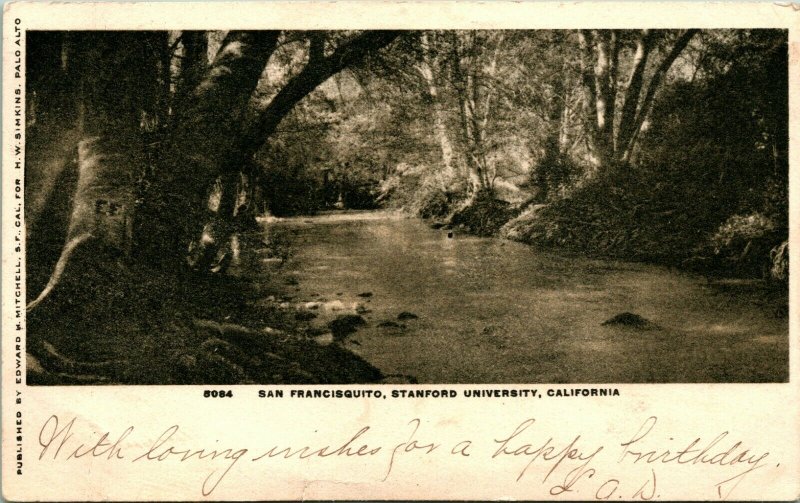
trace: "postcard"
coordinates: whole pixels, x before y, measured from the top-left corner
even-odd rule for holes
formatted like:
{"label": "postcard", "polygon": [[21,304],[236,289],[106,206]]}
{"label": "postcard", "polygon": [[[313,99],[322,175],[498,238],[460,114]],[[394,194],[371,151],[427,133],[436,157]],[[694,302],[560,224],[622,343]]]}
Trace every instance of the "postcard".
{"label": "postcard", "polygon": [[9,501],[422,500],[797,500],[800,496],[800,425],[796,252],[800,36],[800,14],[793,4],[666,2],[282,2],[10,3],[4,9],[2,154],[2,495]]}

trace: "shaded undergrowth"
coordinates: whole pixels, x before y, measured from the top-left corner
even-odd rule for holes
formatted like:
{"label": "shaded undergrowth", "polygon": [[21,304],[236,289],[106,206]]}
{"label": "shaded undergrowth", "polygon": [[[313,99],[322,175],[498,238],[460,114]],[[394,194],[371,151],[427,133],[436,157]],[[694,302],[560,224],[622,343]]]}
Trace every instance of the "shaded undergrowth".
{"label": "shaded undergrowth", "polygon": [[229,275],[171,274],[135,264],[104,263],[81,275],[94,288],[60,288],[28,316],[28,383],[33,384],[272,384],[357,383],[378,382],[383,376],[376,368],[339,344],[322,345],[314,341],[306,324],[293,309],[280,306],[274,295],[265,300],[267,286]]}

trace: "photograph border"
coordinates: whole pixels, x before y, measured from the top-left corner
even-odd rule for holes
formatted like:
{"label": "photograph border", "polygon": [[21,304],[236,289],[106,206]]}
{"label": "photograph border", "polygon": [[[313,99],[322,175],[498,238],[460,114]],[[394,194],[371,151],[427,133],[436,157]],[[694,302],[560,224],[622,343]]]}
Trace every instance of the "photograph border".
{"label": "photograph border", "polygon": [[[800,407],[796,263],[800,153],[800,13],[790,5],[759,3],[613,3],[423,2],[350,2],[195,3],[6,3],[3,18],[2,329],[2,497],[12,501],[116,500],[143,501],[331,499],[594,499],[615,485],[614,499],[711,500],[797,500],[800,496]],[[24,107],[13,99],[24,92],[24,37],[27,30],[54,29],[362,29],[526,28],[788,28],[790,72],[790,289],[789,293],[790,375],[789,383],[675,384],[389,385],[331,385],[328,390],[382,389],[385,394],[397,389],[441,390],[537,388],[542,396],[550,390],[619,389],[619,397],[590,397],[578,391],[559,399],[462,398],[415,398],[406,400],[261,398],[260,389],[294,390],[317,386],[26,386],[25,381],[25,243],[23,213]],[[708,447],[709,461],[653,463],[643,459],[645,452],[673,452],[697,437],[704,446],[716,439],[727,448],[739,442],[746,455]],[[232,390],[233,399],[208,399],[203,392],[222,388]],[[269,456],[283,447],[310,455]],[[22,113],[23,127],[13,120]],[[160,460],[168,445],[173,450]]]}

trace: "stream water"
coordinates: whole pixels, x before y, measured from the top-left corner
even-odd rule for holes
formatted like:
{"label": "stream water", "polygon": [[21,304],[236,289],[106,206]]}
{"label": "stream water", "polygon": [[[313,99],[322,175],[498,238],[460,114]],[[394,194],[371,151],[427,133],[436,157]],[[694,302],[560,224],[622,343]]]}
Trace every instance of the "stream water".
{"label": "stream water", "polygon": [[[788,318],[776,314],[775,306],[764,302],[757,283],[714,285],[704,278],[656,266],[559,255],[514,242],[431,229],[424,222],[385,212],[347,212],[283,219],[265,226],[267,234],[286,241],[293,254],[279,272],[296,303],[306,303],[320,315],[312,322],[321,326],[334,317],[358,309],[368,322],[343,343],[388,375],[412,375],[421,383],[499,383],[728,382],[785,381],[788,377]],[[624,312],[634,313],[652,323],[644,329],[622,325],[603,325],[604,321]],[[403,311],[417,316],[409,319],[397,319]]]}

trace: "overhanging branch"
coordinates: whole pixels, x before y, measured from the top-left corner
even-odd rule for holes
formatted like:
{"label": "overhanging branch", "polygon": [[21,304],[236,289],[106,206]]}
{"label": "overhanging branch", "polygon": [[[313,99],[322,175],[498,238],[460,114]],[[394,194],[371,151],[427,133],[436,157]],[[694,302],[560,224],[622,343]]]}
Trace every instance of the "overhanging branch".
{"label": "overhanging branch", "polygon": [[639,132],[652,104],[656,93],[662,81],[674,62],[687,46],[694,36],[700,30],[694,29],[688,29],[679,36],[670,52],[660,64],[648,84],[645,96],[636,118],[631,136],[624,150],[624,160],[629,158],[638,137]]}
{"label": "overhanging branch", "polygon": [[331,76],[363,59],[369,53],[385,47],[400,35],[401,31],[367,31],[335,49],[329,56],[310,60],[304,69],[286,84],[259,115],[258,119],[242,134],[242,152],[248,157],[255,153],[297,103]]}

